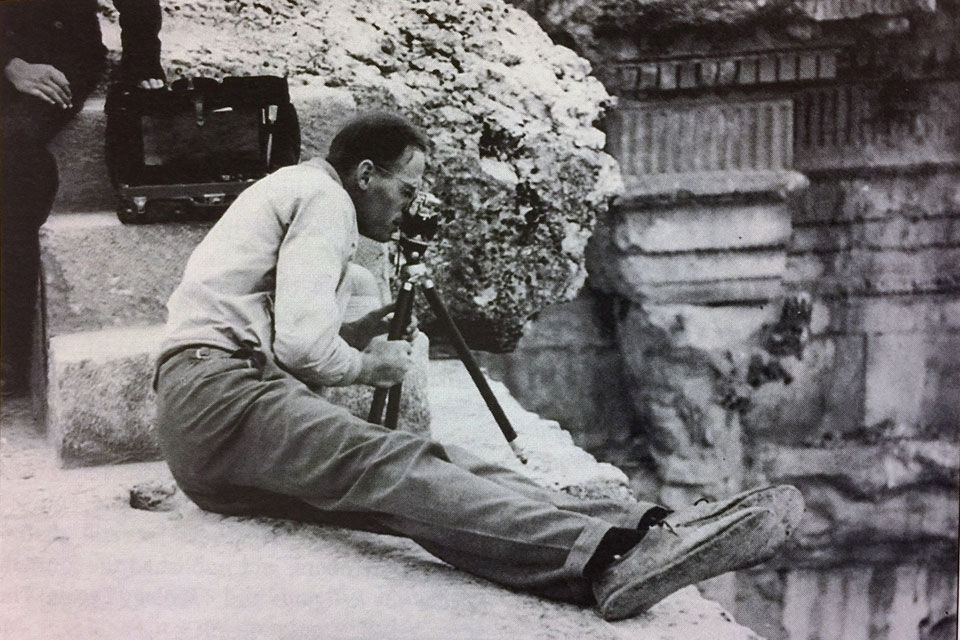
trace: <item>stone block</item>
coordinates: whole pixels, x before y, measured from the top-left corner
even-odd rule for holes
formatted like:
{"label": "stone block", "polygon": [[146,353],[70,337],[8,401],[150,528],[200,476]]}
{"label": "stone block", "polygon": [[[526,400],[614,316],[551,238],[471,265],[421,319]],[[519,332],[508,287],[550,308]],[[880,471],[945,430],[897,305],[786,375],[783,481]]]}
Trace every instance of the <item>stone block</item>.
{"label": "stone block", "polygon": [[632,94],[642,82],[640,78],[640,70],[635,66],[620,65],[616,70],[617,74],[617,78],[615,87],[618,92],[628,95]]}
{"label": "stone block", "polygon": [[633,414],[629,405],[624,402],[628,385],[623,376],[619,354],[615,348],[576,347],[541,349],[524,349],[521,342],[516,351],[496,357],[501,361],[491,365],[488,358],[483,359],[494,377],[500,378],[524,407],[558,423],[571,434],[577,444],[591,451],[622,448],[632,435]]}
{"label": "stone block", "polygon": [[654,63],[646,63],[640,65],[638,69],[636,90],[654,90],[658,88],[658,81],[659,77],[658,70],[658,66]]}
{"label": "stone block", "polygon": [[848,295],[907,294],[953,292],[960,289],[960,248],[942,248],[935,247],[912,250],[881,250],[855,249],[844,252],[791,254],[785,280],[798,288],[805,288],[821,295]]}
{"label": "stone block", "polygon": [[816,79],[818,70],[817,55],[814,53],[805,53],[800,54],[797,72],[798,76],[798,80],[811,80]]}
{"label": "stone block", "polygon": [[780,246],[785,246],[791,236],[790,212],[784,204],[704,205],[689,205],[663,210],[622,211],[622,222],[616,232],[616,246],[621,252],[640,251],[646,253],[673,252],[710,249],[738,249]]}
{"label": "stone block", "polygon": [[680,67],[679,88],[684,89],[696,88],[698,85],[697,68],[695,64],[690,61],[685,61]]}
{"label": "stone block", "polygon": [[790,552],[792,556],[814,562],[821,562],[830,558],[865,559],[870,556],[870,547],[891,548],[897,545],[914,544],[921,540],[931,542],[938,540],[947,544],[956,544],[960,506],[956,486],[924,485],[864,500],[853,497],[829,484],[819,483],[800,484],[806,503],[806,514],[795,537],[796,549]]}
{"label": "stone block", "polygon": [[[427,398],[429,351],[429,340],[425,334],[419,333],[413,343],[414,366],[409,370],[402,386],[398,429],[429,436],[431,413]],[[374,392],[372,387],[361,385],[353,385],[345,387],[330,387],[323,390],[322,395],[333,403],[347,408],[352,414],[365,420],[368,418]]]}
{"label": "stone block", "polygon": [[832,51],[824,51],[819,53],[819,60],[818,77],[821,79],[835,79],[837,72],[837,54]]}
{"label": "stone block", "polygon": [[96,214],[56,214],[42,227],[41,240],[46,308],[46,328],[49,336],[121,326],[160,324],[166,320],[166,302],[182,275],[187,259],[209,228],[210,223],[147,225],[122,225],[113,213]]}
{"label": "stone block", "polygon": [[[163,335],[163,326],[149,326],[74,333],[52,337],[49,342],[46,426],[48,437],[64,466],[96,465],[159,459],[160,453],[154,426],[155,398],[152,388],[155,356]],[[399,419],[402,428],[419,433],[426,433],[429,429],[430,414],[426,402],[428,339],[422,335],[416,340],[414,351],[415,365],[404,388]],[[330,401],[345,407],[365,419],[370,408],[368,388],[359,386],[324,391]]]}
{"label": "stone block", "polygon": [[[882,88],[875,83],[858,83],[828,88],[817,87],[802,91],[807,95],[797,100],[797,138],[804,142],[797,147],[794,159],[798,169],[823,175],[840,170],[850,170],[854,173],[878,175],[875,169],[887,168],[886,174],[925,172],[933,167],[955,168],[958,160],[956,103],[960,98],[960,83],[948,80],[917,83],[912,87],[909,98],[912,104],[910,118],[901,120],[886,114],[876,106],[883,100]],[[839,110],[827,106],[838,100],[842,93],[848,93],[853,110]],[[838,145],[831,134],[835,130],[847,139]]]}
{"label": "stone block", "polygon": [[778,54],[778,80],[782,82],[791,82],[795,80],[796,76],[796,55],[792,53]]}
{"label": "stone block", "polygon": [[700,282],[768,278],[780,278],[786,267],[786,255],[781,251],[759,250],[746,253],[681,253],[669,255],[648,255],[628,256],[622,259],[620,267],[623,279],[630,286],[642,291],[644,285],[683,282]]}
{"label": "stone block", "polygon": [[630,437],[633,418],[630,408],[623,400],[627,392],[618,351],[611,331],[602,328],[596,301],[583,297],[570,302],[550,307],[529,323],[516,349],[509,354],[480,354],[480,360],[493,376],[503,382],[518,401],[527,409],[558,422],[572,434],[577,444],[594,451],[621,446]]}
{"label": "stone block", "polygon": [[574,347],[588,347],[605,348],[614,345],[612,319],[603,317],[604,301],[586,291],[572,301],[547,307],[527,324],[523,336],[518,344],[518,348],[532,349]]}
{"label": "stone block", "polygon": [[884,219],[898,217],[907,219],[953,217],[960,215],[960,171],[945,167],[935,170],[908,174],[882,173],[850,178],[814,177],[800,201],[794,222],[799,226],[815,222],[830,223]]}
{"label": "stone block", "polygon": [[744,58],[740,60],[739,74],[737,80],[739,84],[754,84],[757,82],[758,72],[758,59],[754,57],[755,58]]}
{"label": "stone block", "polygon": [[[647,176],[667,175],[677,179],[678,175],[705,181],[710,179],[702,173],[732,171],[779,172],[791,165],[792,103],[784,100],[731,102],[723,104],[677,104],[669,102],[647,103],[629,102],[610,116],[608,129],[616,143],[610,145],[610,151],[616,156],[627,179],[638,178],[641,185]],[[739,176],[730,192],[736,193],[747,178]]]}
{"label": "stone block", "polygon": [[927,337],[926,348],[925,374],[922,391],[920,411],[920,422],[923,433],[953,441],[956,439],[958,425],[960,425],[960,333],[938,333]]}
{"label": "stone block", "polygon": [[358,113],[359,107],[355,99],[345,87],[328,87],[319,83],[311,83],[302,85],[291,85],[290,90],[291,100],[297,111],[300,124],[302,141],[301,148],[301,156],[304,160],[316,157],[324,157],[335,134],[344,123]]}
{"label": "stone block", "polygon": [[764,83],[771,83],[777,81],[777,61],[775,55],[765,54],[759,59],[759,82]]}
{"label": "stone block", "polygon": [[636,210],[644,208],[658,209],[665,206],[691,202],[738,202],[745,198],[779,201],[790,199],[805,190],[808,184],[807,177],[793,171],[775,170],[727,170],[677,174],[624,176],[625,193],[615,200],[616,207],[623,210]]}
{"label": "stone block", "polygon": [[46,426],[48,437],[64,466],[109,464],[159,459],[160,453],[154,428],[155,404],[151,386],[153,371],[153,356],[162,334],[162,328],[155,326],[131,329],[119,328],[53,337],[49,340]]}
{"label": "stone block", "polygon": [[[880,334],[953,332],[960,330],[960,294],[884,296],[873,298],[822,299],[815,305],[814,322],[811,326],[812,333],[847,333]],[[823,314],[818,322],[818,314]]]}
{"label": "stone block", "polygon": [[[212,223],[188,223],[145,225],[124,225],[111,213],[81,214],[53,214],[41,230],[41,240],[46,308],[45,325],[49,336],[121,326],[160,324],[166,321],[166,301],[179,282],[188,258]],[[380,277],[381,285],[386,288],[385,272],[386,260],[383,245],[363,238],[357,260]]]}
{"label": "stone block", "polygon": [[669,61],[660,63],[659,89],[663,91],[673,90],[677,88],[677,75],[678,63]]}
{"label": "stone block", "polygon": [[716,85],[719,79],[721,62],[715,60],[704,60],[701,62],[700,73],[700,87],[711,87]]}
{"label": "stone block", "polygon": [[753,391],[750,405],[744,417],[744,426],[753,438],[768,442],[815,445],[839,442],[859,432],[863,426],[865,373],[865,339],[856,335],[813,338],[806,346],[802,360],[783,359],[782,364],[786,367],[793,379],[789,385],[780,383],[764,385]]}
{"label": "stone block", "polygon": [[886,250],[931,248],[946,246],[960,246],[960,216],[952,218],[922,219],[918,220],[899,217],[880,221],[853,222],[848,225],[822,224],[806,225],[795,228],[791,244],[791,250],[798,253],[807,252],[826,252],[847,251],[855,249]]}
{"label": "stone block", "polygon": [[489,382],[491,389],[518,435],[516,442],[528,455],[528,464],[522,464],[511,450],[485,404],[479,400],[479,393],[462,364],[456,360],[435,360],[430,362],[432,382],[429,388],[430,402],[434,415],[430,429],[435,439],[444,444],[455,444],[486,460],[506,466],[530,478],[542,486],[564,491],[580,497],[630,499],[626,476],[622,471],[607,463],[598,463],[592,455],[575,446],[570,434],[556,423],[524,409],[502,384],[494,380]]}
{"label": "stone block", "polygon": [[814,479],[828,482],[861,499],[868,499],[910,488],[930,486],[955,486],[960,476],[960,462],[956,454],[956,443],[949,441],[894,440],[874,445],[846,446],[835,448],[816,448],[761,446],[756,452],[756,459],[765,476],[775,483],[805,482]]}
{"label": "stone block", "polygon": [[115,205],[105,161],[105,140],[106,118],[103,111],[105,102],[103,98],[90,98],[68,126],[64,128],[51,144],[50,148],[56,159],[60,177],[58,192],[53,207],[54,211],[97,211],[113,209]]}
{"label": "stone block", "polygon": [[743,279],[720,281],[655,284],[644,284],[640,286],[622,286],[621,294],[640,303],[659,304],[686,304],[701,305],[751,303],[776,299],[784,294],[780,277],[769,278]]}
{"label": "stone block", "polygon": [[735,84],[737,75],[737,65],[735,60],[727,58],[718,61],[718,67],[717,84],[721,86],[727,86],[733,84]]}
{"label": "stone block", "polygon": [[908,436],[916,432],[921,423],[921,412],[926,374],[928,341],[922,334],[903,334],[891,336],[881,335],[867,337],[867,350],[865,392],[865,424],[869,427],[879,427],[891,435],[895,433],[902,436]]}
{"label": "stone block", "polygon": [[[792,569],[782,573],[782,616],[779,620],[780,627],[789,630],[789,638],[817,638],[821,640],[930,640],[955,636],[949,631],[944,635],[927,635],[927,631],[936,625],[943,628],[950,615],[956,616],[957,578],[955,568],[935,565],[929,562],[896,562],[884,565],[841,566],[824,569]],[[743,623],[753,622],[749,613],[734,612]],[[751,625],[753,629],[763,632],[764,627]],[[759,575],[749,574],[744,581]]]}
{"label": "stone block", "polygon": [[736,351],[746,348],[756,342],[756,336],[764,324],[772,324],[779,318],[780,310],[777,305],[728,305],[712,306],[669,304],[646,304],[644,308],[650,323],[670,333],[672,344],[678,348],[689,348],[719,352]]}
{"label": "stone block", "polygon": [[617,334],[631,403],[651,447],[649,451],[655,462],[657,477],[668,486],[660,491],[660,498],[667,504],[683,504],[694,499],[693,494],[718,496],[728,494],[739,485],[743,468],[742,431],[738,413],[724,406],[719,398],[726,369],[718,362],[724,355],[711,349],[692,347],[674,339],[671,329],[654,324],[645,309],[633,305],[618,323]]}

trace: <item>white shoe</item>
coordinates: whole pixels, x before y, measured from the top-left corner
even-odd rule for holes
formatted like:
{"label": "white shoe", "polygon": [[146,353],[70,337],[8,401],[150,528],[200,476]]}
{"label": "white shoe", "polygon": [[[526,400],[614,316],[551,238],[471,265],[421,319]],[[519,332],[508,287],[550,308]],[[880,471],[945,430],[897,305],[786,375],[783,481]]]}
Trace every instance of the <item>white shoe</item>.
{"label": "white shoe", "polygon": [[752,566],[768,560],[787,539],[780,514],[761,508],[744,508],[706,520],[699,524],[687,524],[674,528],[664,523],[652,526],[641,542],[604,571],[594,583],[593,590],[600,613],[605,620],[618,620],[638,615],[677,590],[727,572]]}

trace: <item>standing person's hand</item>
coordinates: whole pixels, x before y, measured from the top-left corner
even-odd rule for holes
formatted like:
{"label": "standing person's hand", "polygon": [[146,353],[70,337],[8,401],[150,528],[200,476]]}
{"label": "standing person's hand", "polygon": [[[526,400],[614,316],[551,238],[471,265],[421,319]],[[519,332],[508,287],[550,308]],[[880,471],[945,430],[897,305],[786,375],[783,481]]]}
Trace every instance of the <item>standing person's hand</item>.
{"label": "standing person's hand", "polygon": [[137,86],[144,89],[162,89],[165,85],[165,81],[161,78],[148,78],[140,81]]}
{"label": "standing person's hand", "polygon": [[12,58],[4,69],[4,75],[19,92],[36,97],[52,105],[65,109],[72,108],[72,96],[68,79],[60,70],[53,66],[45,64],[35,64],[29,63],[19,58]]}

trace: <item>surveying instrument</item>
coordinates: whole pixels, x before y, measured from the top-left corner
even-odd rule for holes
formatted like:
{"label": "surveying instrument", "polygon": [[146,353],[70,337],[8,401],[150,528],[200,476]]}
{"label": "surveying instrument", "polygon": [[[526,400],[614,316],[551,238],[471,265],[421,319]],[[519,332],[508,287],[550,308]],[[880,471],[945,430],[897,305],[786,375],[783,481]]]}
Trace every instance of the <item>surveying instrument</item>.
{"label": "surveying instrument", "polygon": [[[403,257],[404,263],[399,271],[401,282],[388,332],[388,340],[400,340],[412,317],[414,302],[418,283],[431,309],[440,321],[459,358],[465,367],[508,443],[516,456],[522,463],[526,464],[526,457],[516,442],[517,435],[492,391],[458,327],[437,292],[423,258],[439,226],[439,215],[435,208],[439,201],[430,193],[420,192],[405,211],[400,226],[397,260]],[[375,388],[368,421],[395,430],[398,420],[402,382],[388,388]]]}

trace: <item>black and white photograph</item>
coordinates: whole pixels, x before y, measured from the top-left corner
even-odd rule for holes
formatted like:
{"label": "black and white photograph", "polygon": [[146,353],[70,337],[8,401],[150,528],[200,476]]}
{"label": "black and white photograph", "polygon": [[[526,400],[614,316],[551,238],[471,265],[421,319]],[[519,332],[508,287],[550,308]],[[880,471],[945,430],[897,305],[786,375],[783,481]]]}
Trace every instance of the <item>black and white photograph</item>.
{"label": "black and white photograph", "polygon": [[960,0],[0,0],[0,638],[23,640],[957,640],[960,523]]}

